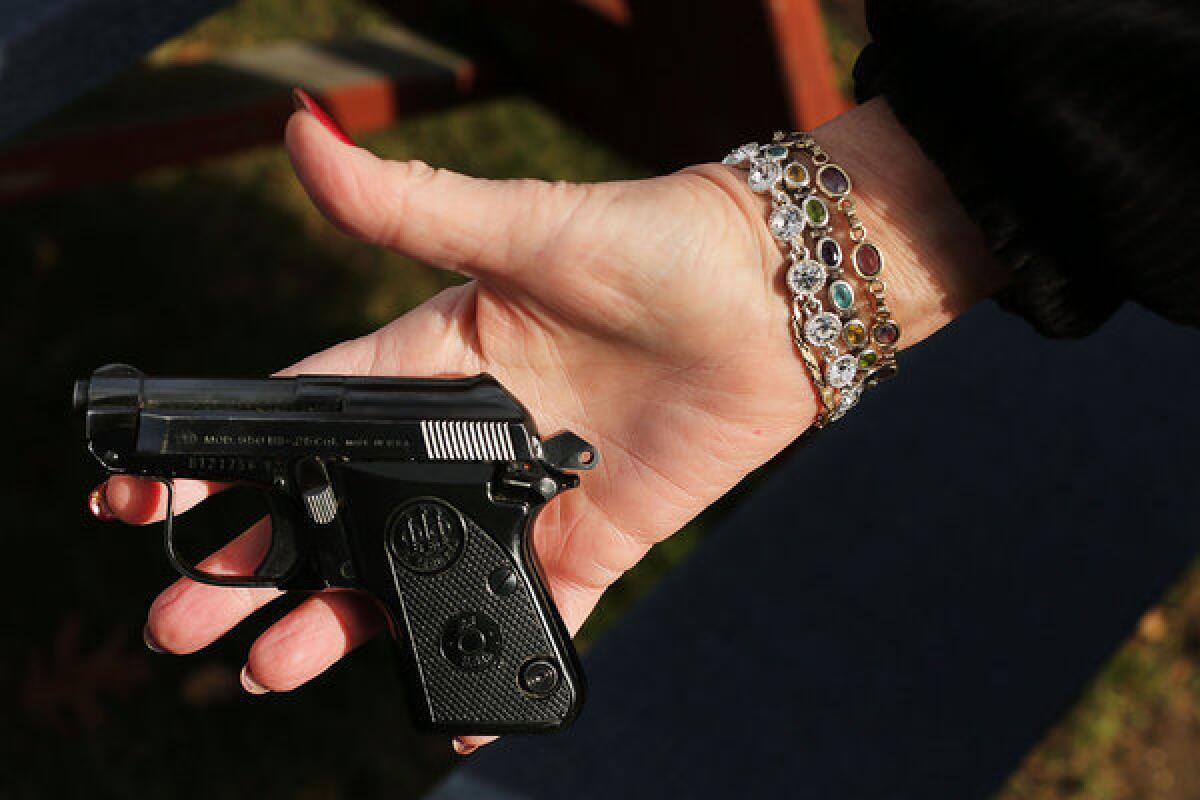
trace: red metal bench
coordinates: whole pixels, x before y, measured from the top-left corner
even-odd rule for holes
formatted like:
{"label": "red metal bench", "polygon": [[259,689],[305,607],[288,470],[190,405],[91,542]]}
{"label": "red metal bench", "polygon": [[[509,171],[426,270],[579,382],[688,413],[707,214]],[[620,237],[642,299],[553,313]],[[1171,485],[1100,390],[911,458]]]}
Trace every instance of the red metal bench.
{"label": "red metal bench", "polygon": [[157,167],[188,162],[278,140],[280,129],[290,110],[289,88],[297,84],[312,90],[351,133],[375,130],[409,114],[457,103],[484,92],[515,91],[527,94],[651,168],[662,169],[721,156],[730,145],[781,126],[813,127],[848,106],[836,85],[817,0],[719,0],[703,3],[670,0],[581,0],[577,2],[445,0],[432,3],[383,0],[383,4],[427,37],[399,27],[350,41],[281,43],[223,55],[204,62],[136,69],[0,148],[0,203],[122,177]]}

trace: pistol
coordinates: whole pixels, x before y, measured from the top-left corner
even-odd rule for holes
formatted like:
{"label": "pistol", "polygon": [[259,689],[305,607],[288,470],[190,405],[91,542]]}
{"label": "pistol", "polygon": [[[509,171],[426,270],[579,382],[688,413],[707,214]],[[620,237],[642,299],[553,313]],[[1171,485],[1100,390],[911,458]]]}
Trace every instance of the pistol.
{"label": "pistol", "polygon": [[[564,728],[576,718],[585,697],[584,677],[570,637],[546,589],[529,535],[536,515],[558,492],[578,486],[576,471],[591,469],[598,461],[596,449],[570,431],[541,440],[526,409],[489,374],[460,378],[376,378],[314,375],[260,379],[154,378],[126,365],[108,365],[74,384],[73,405],[86,416],[86,445],[107,472],[156,478],[166,486],[167,507],[163,531],[166,555],[177,571],[198,582],[227,587],[272,587],[287,591],[358,589],[373,595],[386,616],[414,721],[419,729],[455,735],[553,732]],[[266,494],[272,540],[261,561],[249,575],[208,573],[182,554],[175,537],[172,479],[194,478],[248,485]]]}

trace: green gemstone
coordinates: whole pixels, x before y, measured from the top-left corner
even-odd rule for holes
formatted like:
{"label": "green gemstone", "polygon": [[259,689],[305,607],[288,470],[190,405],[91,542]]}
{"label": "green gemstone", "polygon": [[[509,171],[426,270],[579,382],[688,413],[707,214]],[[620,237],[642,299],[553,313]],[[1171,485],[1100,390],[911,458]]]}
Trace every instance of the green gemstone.
{"label": "green gemstone", "polygon": [[854,294],[853,289],[849,283],[843,280],[839,280],[831,284],[830,289],[830,298],[833,304],[840,310],[848,310],[852,308],[854,304]]}
{"label": "green gemstone", "polygon": [[823,226],[828,221],[829,215],[828,209],[823,201],[816,197],[810,197],[805,202],[803,207],[806,215],[810,223],[814,226]]}
{"label": "green gemstone", "polygon": [[787,148],[780,145],[771,145],[764,149],[764,154],[768,159],[779,160],[787,157],[788,153]]}
{"label": "green gemstone", "polygon": [[878,362],[878,354],[872,350],[866,350],[859,354],[858,363],[859,368],[866,370],[873,368]]}

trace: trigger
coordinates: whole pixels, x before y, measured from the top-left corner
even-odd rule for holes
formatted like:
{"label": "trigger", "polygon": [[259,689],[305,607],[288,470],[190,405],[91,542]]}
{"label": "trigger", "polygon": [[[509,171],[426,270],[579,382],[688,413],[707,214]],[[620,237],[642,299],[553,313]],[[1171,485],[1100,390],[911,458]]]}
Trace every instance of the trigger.
{"label": "trigger", "polygon": [[266,495],[270,515],[271,535],[270,544],[267,552],[255,571],[255,577],[276,579],[281,588],[286,580],[293,577],[302,563],[302,556],[289,502],[269,492]]}

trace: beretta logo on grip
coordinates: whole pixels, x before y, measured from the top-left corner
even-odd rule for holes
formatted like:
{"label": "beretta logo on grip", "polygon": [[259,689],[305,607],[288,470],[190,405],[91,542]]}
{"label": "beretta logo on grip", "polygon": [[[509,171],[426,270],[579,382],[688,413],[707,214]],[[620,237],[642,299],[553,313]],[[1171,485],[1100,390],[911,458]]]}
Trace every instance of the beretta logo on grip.
{"label": "beretta logo on grip", "polygon": [[405,567],[419,573],[432,573],[444,570],[457,558],[463,547],[465,536],[465,526],[462,516],[455,508],[439,500],[426,498],[405,504],[395,509],[390,515],[386,524],[386,532],[392,551]]}

